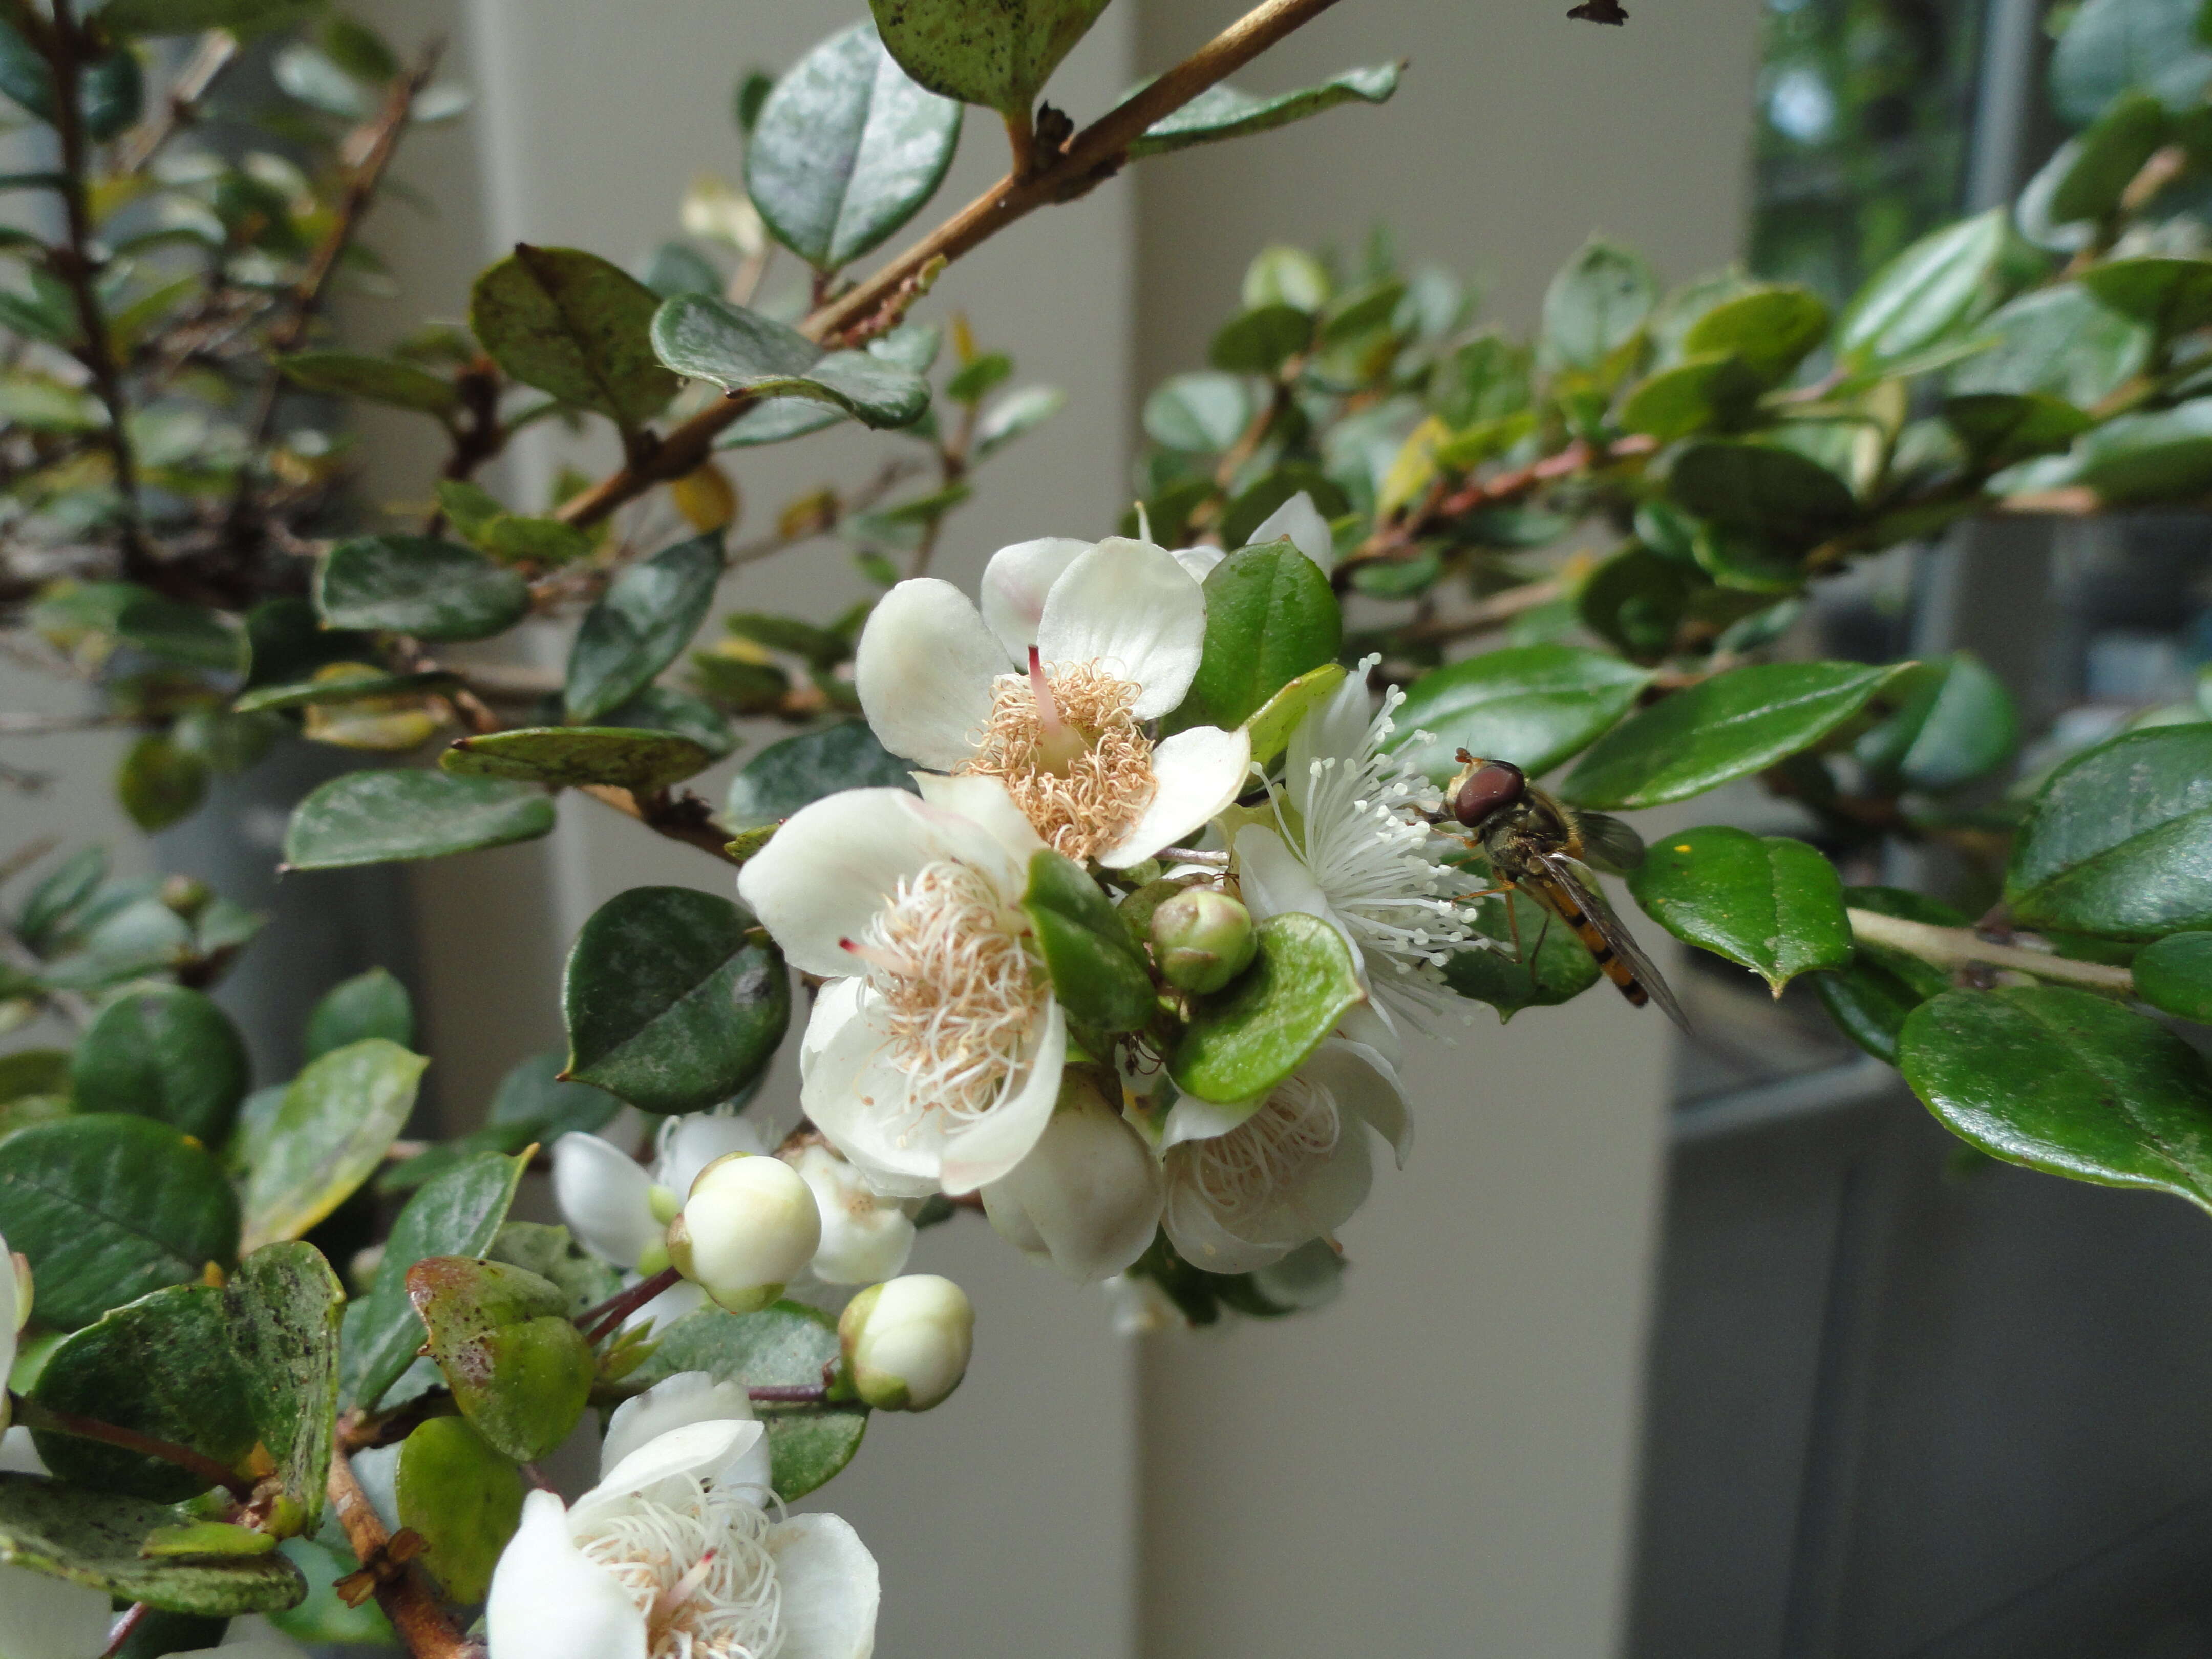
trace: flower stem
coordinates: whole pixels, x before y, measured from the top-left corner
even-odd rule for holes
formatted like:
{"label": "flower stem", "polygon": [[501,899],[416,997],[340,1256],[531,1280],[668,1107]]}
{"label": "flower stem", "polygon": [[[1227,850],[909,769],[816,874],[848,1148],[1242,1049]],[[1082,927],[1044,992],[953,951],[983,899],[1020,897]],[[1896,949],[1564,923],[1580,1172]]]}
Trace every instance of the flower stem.
{"label": "flower stem", "polygon": [[1855,938],[1861,942],[1901,951],[1938,967],[1955,969],[1978,965],[2022,972],[2039,978],[2112,994],[2133,996],[2134,982],[2128,969],[2058,957],[2045,951],[1990,943],[1969,928],[1939,927],[1857,908],[1846,911]]}
{"label": "flower stem", "polygon": [[829,1389],[823,1384],[792,1384],[788,1385],[757,1385],[748,1387],[749,1398],[753,1401],[768,1404],[827,1404]]}
{"label": "flower stem", "polygon": [[132,1603],[121,1616],[112,1630],[108,1643],[99,1659],[113,1659],[125,1647],[151,1610],[149,1603],[140,1601]]}
{"label": "flower stem", "polygon": [[19,1394],[11,1394],[15,1419],[29,1427],[96,1442],[172,1464],[204,1480],[210,1486],[221,1486],[242,1503],[251,1498],[254,1484],[217,1460],[195,1449],[122,1426],[57,1409]]}
{"label": "flower stem", "polygon": [[680,1282],[682,1274],[672,1266],[630,1287],[576,1317],[574,1322],[584,1330],[587,1342],[594,1345],[613,1332],[630,1315]]}
{"label": "flower stem", "polygon": [[441,1607],[419,1574],[404,1563],[392,1560],[388,1553],[392,1540],[353,1472],[348,1454],[341,1448],[333,1453],[326,1488],[331,1504],[362,1569],[375,1580],[374,1597],[415,1659],[481,1659],[482,1650],[466,1640]]}

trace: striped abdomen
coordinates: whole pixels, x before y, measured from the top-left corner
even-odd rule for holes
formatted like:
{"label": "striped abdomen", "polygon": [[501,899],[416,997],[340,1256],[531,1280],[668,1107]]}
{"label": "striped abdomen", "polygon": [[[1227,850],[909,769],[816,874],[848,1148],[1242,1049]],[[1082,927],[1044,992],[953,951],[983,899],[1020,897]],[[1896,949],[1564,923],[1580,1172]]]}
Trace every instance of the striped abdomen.
{"label": "striped abdomen", "polygon": [[1601,970],[1633,1006],[1644,1006],[1650,1000],[1648,992],[1634,971],[1565,884],[1548,876],[1533,872],[1524,876],[1518,884],[1566,924],[1587,948]]}

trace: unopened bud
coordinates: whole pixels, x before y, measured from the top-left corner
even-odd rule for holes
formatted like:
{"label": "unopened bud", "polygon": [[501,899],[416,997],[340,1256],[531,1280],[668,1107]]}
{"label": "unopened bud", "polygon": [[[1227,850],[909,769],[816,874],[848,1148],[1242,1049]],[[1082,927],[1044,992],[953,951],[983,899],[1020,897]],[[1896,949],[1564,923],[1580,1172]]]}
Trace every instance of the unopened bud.
{"label": "unopened bud", "polygon": [[1221,990],[1251,963],[1258,945],[1250,914],[1239,901],[1210,889],[1193,887],[1159,905],[1152,913],[1151,928],[1155,957],[1164,977],[1172,985],[1199,995]]}
{"label": "unopened bud", "polygon": [[994,1231],[1026,1254],[1045,1259],[1077,1283],[1096,1280],[1130,1267],[1152,1241],[1163,1211],[1163,1187],[1158,1164],[1142,1137],[1093,1086],[1072,1071],[1065,1079],[1055,1112],[1033,1149],[1011,1172],[981,1189],[986,1214]]}
{"label": "unopened bud", "polygon": [[777,1299],[787,1283],[807,1265],[820,1243],[820,1216],[812,1191],[789,1165],[771,1156],[735,1152],[715,1159],[695,1179],[680,1214],[667,1230],[666,1244],[670,1261],[684,1277],[699,1285],[715,1303],[731,1312],[751,1312]]}
{"label": "unopened bud", "polygon": [[901,1277],[861,1291],[848,1306],[838,1325],[842,1347],[854,1386],[863,1401],[878,1409],[921,1411],[933,1407],[951,1395],[964,1376],[972,1351],[974,1310],[965,1293],[949,1279],[927,1274]]}
{"label": "unopened bud", "polygon": [[215,895],[206,883],[195,878],[179,874],[164,878],[159,891],[161,902],[175,915],[187,921],[194,919]]}

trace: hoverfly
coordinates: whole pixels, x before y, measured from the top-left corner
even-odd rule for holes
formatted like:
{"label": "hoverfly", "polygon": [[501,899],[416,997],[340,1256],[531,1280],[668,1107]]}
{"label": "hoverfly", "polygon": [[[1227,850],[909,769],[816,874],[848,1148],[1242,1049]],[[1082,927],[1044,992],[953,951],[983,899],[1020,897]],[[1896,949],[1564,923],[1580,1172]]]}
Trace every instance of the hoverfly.
{"label": "hoverfly", "polygon": [[1520,768],[1508,762],[1478,758],[1462,748],[1456,752],[1462,767],[1446,790],[1448,813],[1437,815],[1437,823],[1455,823],[1470,845],[1483,854],[1501,887],[1521,890],[1573,930],[1606,975],[1634,1006],[1655,1000],[1686,1034],[1690,1024],[1666,981],[1602,896],[1589,866],[1624,873],[1640,866],[1645,853],[1642,839],[1629,826],[1603,813],[1576,811],[1528,781]]}

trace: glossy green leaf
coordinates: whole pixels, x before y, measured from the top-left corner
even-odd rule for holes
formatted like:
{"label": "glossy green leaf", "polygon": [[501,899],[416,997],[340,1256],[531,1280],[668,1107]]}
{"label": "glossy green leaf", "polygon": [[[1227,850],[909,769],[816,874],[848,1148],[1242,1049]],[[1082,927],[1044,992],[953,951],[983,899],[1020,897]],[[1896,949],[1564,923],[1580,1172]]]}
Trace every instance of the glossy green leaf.
{"label": "glossy green leaf", "polygon": [[649,331],[660,300],[636,279],[599,256],[579,250],[518,245],[514,253],[480,274],[471,290],[469,321],[474,337],[507,374],[567,403],[605,415],[632,431],[658,414],[679,389],[677,379],[655,359]]}
{"label": "glossy green leaf", "polygon": [[1682,335],[1680,349],[1686,358],[1710,353],[1732,354],[1765,384],[1778,383],[1826,338],[1830,319],[1826,305],[1809,289],[1796,286],[1762,287],[1723,301],[1697,318]]}
{"label": "glossy green leaf", "polygon": [[149,733],[138,738],[126,752],[116,775],[117,798],[137,826],[149,834],[178,823],[195,811],[204,799],[210,771],[204,761],[159,733]]}
{"label": "glossy green leaf", "polygon": [[204,994],[175,986],[150,986],[127,992],[106,1006],[80,1040],[71,1064],[70,1092],[78,1111],[101,1113],[131,1113],[159,1120],[210,1146],[223,1140],[251,1085],[250,1064],[243,1039],[227,1015]]}
{"label": "glossy green leaf", "polygon": [[2164,257],[2136,257],[2091,265],[2077,280],[2104,306],[2148,327],[2157,340],[2169,339],[2212,322],[2212,259]]}
{"label": "glossy green leaf", "polygon": [[568,659],[564,694],[568,717],[573,722],[590,723],[640,693],[684,650],[703,621],[723,568],[720,535],[709,534],[675,544],[623,569],[585,617]]}
{"label": "glossy green leaf", "polygon": [[1364,994],[1346,941],[1329,923],[1301,912],[1270,917],[1259,927],[1260,951],[1253,966],[1224,991],[1200,1003],[1170,1058],[1170,1073],[1179,1090],[1205,1100],[1231,1104],[1257,1099],[1297,1070]]}
{"label": "glossy green leaf", "polygon": [[808,398],[831,405],[874,428],[894,428],[911,424],[928,408],[929,387],[921,378],[863,350],[828,353],[796,331],[716,295],[685,295],[663,303],[653,321],[652,339],[660,361],[678,374],[763,398]]}
{"label": "glossy green leaf", "polygon": [[566,1053],[556,1050],[532,1056],[517,1064],[505,1074],[495,1093],[486,1121],[494,1125],[523,1124],[539,1127],[542,1139],[548,1145],[568,1130],[588,1132],[602,1127],[620,1109],[620,1102],[605,1091],[585,1084],[562,1081],[558,1075],[566,1065]]}
{"label": "glossy green leaf", "polygon": [[569,1074],[648,1111],[680,1112],[701,1109],[734,1096],[764,1069],[781,1041],[789,1017],[789,984],[781,954],[751,916],[730,900],[684,888],[647,886],[621,894],[596,910],[580,933],[566,965],[562,1006],[570,1042]]}
{"label": "glossy green leaf", "polygon": [[2089,487],[2112,506],[2192,498],[2212,488],[2212,398],[2202,398],[2158,411],[2120,416],[2087,433],[2074,447],[2069,481]]}
{"label": "glossy green leaf", "polygon": [[884,51],[872,26],[862,21],[830,37],[812,50],[776,84],[761,108],[746,149],[746,190],[772,233],[811,265],[833,270],[878,246],[933,196],[953,158],[963,120],[960,106],[919,88]]}
{"label": "glossy green leaf", "polygon": [[1561,794],[1577,805],[1612,809],[1646,807],[1685,799],[1758,771],[1820,743],[1858,713],[1898,671],[1845,662],[1794,662],[1751,665],[1727,671],[1646,708],[1607,733],[1587,751],[1561,786]]}
{"label": "glossy green leaf", "polygon": [[1866,367],[1892,363],[1929,349],[1970,320],[1988,301],[2001,297],[1993,292],[2006,250],[2007,210],[1997,208],[1929,233],[1893,258],[1859,292],[1840,320],[1836,343],[1839,354]]}
{"label": "glossy green leaf", "polygon": [[2149,330],[2103,304],[2082,285],[2072,282],[2029,292],[2010,301],[1982,322],[1978,331],[1993,341],[1990,348],[1965,361],[1952,372],[1951,386],[1956,393],[2041,393],[2086,410],[2103,401],[2145,367],[2152,344]]}
{"label": "glossy green leaf", "polygon": [[42,1323],[65,1330],[88,1324],[110,1310],[163,1286],[198,1280],[210,1262],[226,1268],[236,1260],[240,1227],[238,1203],[216,1159],[204,1147],[167,1125],[134,1115],[88,1114],[24,1128],[0,1143],[0,1235],[31,1261],[37,1289],[36,1311]]}
{"label": "glossy green leaf", "polygon": [[2152,943],[2136,956],[2130,964],[2137,995],[2153,1006],[2199,1024],[2212,1024],[2212,931],[2191,931],[2170,934]]}
{"label": "glossy green leaf", "polygon": [[[838,1359],[841,1352],[834,1321],[815,1308],[787,1301],[740,1316],[711,1307],[676,1321],[661,1334],[655,1350],[635,1376],[647,1384],[687,1370],[704,1370],[720,1381],[736,1381],[750,1386],[820,1386],[824,1366]],[[869,1413],[859,1406],[841,1409],[756,1407],[765,1424],[775,1489],[786,1502],[793,1502],[825,1483],[849,1462],[865,1433]]]}
{"label": "glossy green leaf", "polygon": [[1276,510],[1299,493],[1305,493],[1325,520],[1350,511],[1350,503],[1343,490],[1320,469],[1306,463],[1292,462],[1273,468],[1237,493],[1223,511],[1217,528],[1224,546],[1237,550],[1249,544],[1254,533]]}
{"label": "glossy green leaf", "polygon": [[383,969],[374,968],[342,982],[322,997],[310,1014],[304,1036],[305,1058],[310,1062],[337,1048],[370,1037],[382,1038],[405,1048],[413,1046],[416,1022],[411,1000],[404,986]]}
{"label": "glossy green leaf", "polygon": [[1648,434],[1665,442],[1716,428],[1726,429],[1740,425],[1753,412],[1763,383],[1756,374],[1733,353],[1714,353],[1694,357],[1654,374],[1634,386],[1622,405],[1619,422],[1625,430]]}
{"label": "glossy green leaf", "polygon": [[2037,797],[2015,842],[2004,895],[2019,925],[2139,940],[2212,926],[2212,724],[2166,726],[2126,734],[2072,758],[2055,771]]}
{"label": "glossy green leaf", "polygon": [[517,1462],[533,1462],[557,1449],[580,1421],[596,1370],[596,1357],[569,1315],[569,1297],[560,1286],[510,1262],[438,1255],[414,1263],[406,1276],[409,1297],[428,1334],[427,1346],[465,1419],[492,1448]]}
{"label": "glossy green leaf", "polygon": [[1809,546],[1834,533],[1855,517],[1857,509],[1848,486],[1832,471],[1795,451],[1765,444],[1705,441],[1689,445],[1675,459],[1668,477],[1668,497],[1685,512],[1792,547]]}
{"label": "glossy green leaf", "polygon": [[1328,578],[1315,563],[1286,539],[1240,550],[1215,567],[1204,581],[1206,611],[1204,649],[1186,709],[1225,728],[1241,725],[1297,677],[1336,658],[1342,641],[1341,612]]}
{"label": "glossy green leaf", "polygon": [[1826,859],[1804,842],[1781,836],[1761,837],[1732,827],[1705,827],[1670,834],[1652,846],[1644,863],[1628,877],[1628,886],[1641,906],[1675,937],[1759,973],[1776,994],[1799,973],[1844,966],[1853,950],[1839,876]]}
{"label": "glossy green leaf", "polygon": [[977,422],[972,452],[977,460],[984,459],[1045,423],[1065,405],[1067,394],[1059,387],[1032,385],[1011,391],[988,407]]}
{"label": "glossy green leaf", "polygon": [[281,1553],[246,1556],[146,1558],[141,1548],[151,1534],[186,1522],[187,1513],[139,1498],[95,1492],[29,1474],[0,1473],[0,1565],[27,1569],[104,1591],[119,1602],[146,1601],[168,1610],[222,1618],[294,1607],[306,1596],[306,1584],[297,1567]]}
{"label": "glossy green leaf", "polygon": [[245,1189],[245,1250],[302,1236],[353,1193],[375,1170],[411,1112],[427,1060],[383,1037],[368,1037],[331,1051],[308,1064],[288,1087],[273,1123],[269,1142],[252,1170]]}
{"label": "glossy green leaf", "polygon": [[1104,9],[1107,0],[999,0],[982,7],[970,0],[872,0],[871,7],[888,51],[917,82],[939,94],[1011,113],[1027,113],[1053,71]]}
{"label": "glossy green leaf", "polygon": [[278,367],[289,380],[307,389],[337,396],[354,397],[441,417],[458,409],[460,397],[453,381],[399,360],[334,351],[298,353],[278,359]]}
{"label": "glossy green leaf", "polygon": [[2198,1054],[2161,1024],[2099,996],[2070,988],[2040,986],[1991,992],[1952,991],[1923,1004],[1907,1020],[1900,1043],[1899,1066],[1916,1095],[1955,1133],[1997,1158],[2081,1181],[2169,1192],[2212,1211],[2212,1077]]}
{"label": "glossy green leaf", "polygon": [[1926,665],[1922,673],[1900,679],[1899,688],[1906,693],[1898,712],[1864,735],[1854,748],[1855,756],[1879,776],[1913,788],[1938,791],[1956,787],[1993,771],[2011,756],[2019,744],[2019,713],[2007,688],[1971,653],[1960,653],[1943,663]]}
{"label": "glossy green leaf", "polygon": [[1542,343],[1553,359],[1572,368],[1595,371],[1612,353],[1632,338],[1651,310],[1658,294],[1656,283],[1642,258],[1627,249],[1594,239],[1553,278],[1543,301]]}
{"label": "glossy green leaf", "polygon": [[693,775],[712,764],[716,756],[702,744],[673,732],[599,726],[552,726],[519,729],[457,740],[441,757],[441,766],[449,773],[503,778],[556,787],[597,785],[652,793]]}
{"label": "glossy green leaf", "polygon": [[1446,982],[1461,996],[1492,1005],[1503,1024],[1524,1007],[1553,1006],[1571,1000],[1592,987],[1601,975],[1597,963],[1571,930],[1536,902],[1516,888],[1504,897],[1490,896],[1478,902],[1477,933],[1497,942],[1498,948],[1460,950],[1449,955],[1442,970]]}
{"label": "glossy green leaf", "polygon": [[2040,454],[2064,452],[2091,423],[2091,417],[2069,404],[2040,394],[1979,393],[1951,397],[1942,404],[1942,417],[1963,442],[1978,465],[1993,470]]}
{"label": "glossy green leaf", "polygon": [[1216,368],[1228,372],[1273,375],[1285,361],[1305,349],[1314,337],[1312,316],[1295,307],[1277,303],[1249,310],[1231,319],[1215,336],[1208,352],[1209,362]]}
{"label": "glossy green leaf", "polygon": [[1676,561],[1641,544],[1632,544],[1600,565],[1583,585],[1576,602],[1579,618],[1595,634],[1638,661],[1653,662],[1668,653],[1686,612],[1694,580]]}
{"label": "glossy green leaf", "polygon": [[451,1598],[461,1604],[483,1601],[501,1551],[519,1524],[524,1493],[522,1475],[514,1461],[501,1454],[464,1418],[434,1417],[418,1425],[402,1444],[393,1481],[400,1522],[423,1540],[422,1564]]}
{"label": "glossy green leaf", "polygon": [[520,574],[458,544],[411,536],[386,535],[358,538],[337,544],[319,567],[315,580],[315,604],[325,622],[331,627],[388,630],[433,641],[472,641],[501,633],[522,619],[531,607],[528,584]]}
{"label": "glossy green leaf", "polygon": [[2087,125],[2117,97],[2136,87],[2149,88],[2177,111],[2199,100],[2212,68],[2212,57],[2203,50],[2195,33],[2197,0],[2089,0],[2074,15],[2051,58],[2049,85],[2057,114],[2071,126]]}
{"label": "glossy green leaf", "polygon": [[1151,1020],[1157,998],[1148,968],[1111,902],[1079,864],[1047,848],[1033,855],[1022,905],[1030,921],[1055,994],[1073,1021],[1103,1032],[1139,1030]]}
{"label": "glossy green leaf", "polygon": [[304,1243],[279,1243],[247,1255],[223,1291],[228,1340],[237,1358],[254,1433],[274,1461],[283,1493],[295,1508],[293,1525],[311,1534],[322,1511],[338,1404],[340,1324],[346,1296],[335,1273],[319,1251]]}
{"label": "glossy green leaf", "polygon": [[842,406],[804,397],[767,398],[748,409],[719,434],[714,443],[717,449],[750,447],[783,442],[831,427],[852,418]]}
{"label": "glossy green leaf", "polygon": [[2066,149],[2061,171],[2049,180],[2045,210],[2051,224],[2060,225],[2100,219],[2119,208],[2124,193],[2148,160],[2166,142],[2167,118],[2161,102],[2152,95],[2137,93],[2116,100]]}
{"label": "glossy green leaf", "polygon": [[501,513],[487,520],[471,532],[471,539],[491,556],[506,564],[526,562],[546,566],[566,564],[587,557],[593,545],[587,533],[556,519]]}
{"label": "glossy green leaf", "polygon": [[398,675],[369,671],[358,675],[268,684],[243,694],[231,704],[234,713],[245,714],[318,706],[331,706],[362,701],[414,696],[452,690],[460,683],[460,676],[447,671],[433,671]]}
{"label": "glossy green leaf", "polygon": [[348,1607],[334,1588],[338,1581],[358,1569],[356,1561],[337,1528],[328,1526],[319,1538],[295,1537],[283,1540],[278,1548],[302,1573],[307,1583],[307,1595],[297,1607],[267,1613],[270,1624],[285,1636],[304,1644],[325,1644],[400,1649],[398,1636],[372,1596],[357,1608]]}
{"label": "glossy green leaf", "polygon": [[1354,100],[1376,105],[1387,102],[1396,91],[1402,67],[1394,63],[1346,70],[1322,82],[1280,94],[1256,95],[1218,83],[1146,130],[1128,148],[1132,160],[1269,131]]}
{"label": "glossy green leaf", "polygon": [[532,787],[489,779],[458,778],[436,772],[390,769],[352,772],[319,787],[295,808],[287,830],[283,854],[287,869],[321,869],[443,856],[534,839],[550,833],[556,821],[553,803],[543,792]]}
{"label": "glossy green leaf", "polygon": [[1413,683],[1395,714],[1390,748],[1437,783],[1443,784],[1459,769],[1455,752],[1462,747],[1480,757],[1510,761],[1531,774],[1547,771],[1583,749],[1629,712],[1650,678],[1650,673],[1607,653],[1558,644],[1539,644],[1489,652],[1433,671]]}
{"label": "glossy green leaf", "polygon": [[424,1330],[407,1296],[406,1273],[416,1262],[433,1255],[479,1255],[490,1248],[504,1223],[527,1159],[483,1152],[427,1184],[409,1200],[393,1224],[368,1294],[347,1306],[343,1326],[341,1398],[348,1404],[371,1409],[408,1368],[422,1342]]}
{"label": "glossy green leaf", "polygon": [[579,1246],[565,1226],[511,1221],[501,1228],[489,1253],[491,1260],[520,1267],[554,1284],[566,1296],[568,1317],[575,1318],[613,1297],[623,1287],[622,1275],[613,1266]]}
{"label": "glossy green leaf", "polygon": [[1285,750],[1291,734],[1307,714],[1331,697],[1346,677],[1346,670],[1339,663],[1327,663],[1303,673],[1281,688],[1244,722],[1249,735],[1253,763],[1265,766]]}
{"label": "glossy green leaf", "polygon": [[1209,372],[1179,374],[1164,382],[1147,398],[1141,417],[1145,433],[1154,441],[1169,449],[1199,454],[1221,453],[1233,447],[1257,412],[1249,386],[1241,375]]}
{"label": "glossy green leaf", "polygon": [[763,827],[781,822],[816,800],[844,789],[870,787],[915,788],[910,765],[884,750],[864,721],[854,720],[821,727],[768,745],[744,764],[732,781],[722,819],[732,830]]}
{"label": "glossy green leaf", "polygon": [[658,685],[650,685],[602,717],[607,724],[618,728],[668,732],[687,738],[719,760],[739,746],[728,720],[711,704],[700,698]]}

